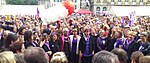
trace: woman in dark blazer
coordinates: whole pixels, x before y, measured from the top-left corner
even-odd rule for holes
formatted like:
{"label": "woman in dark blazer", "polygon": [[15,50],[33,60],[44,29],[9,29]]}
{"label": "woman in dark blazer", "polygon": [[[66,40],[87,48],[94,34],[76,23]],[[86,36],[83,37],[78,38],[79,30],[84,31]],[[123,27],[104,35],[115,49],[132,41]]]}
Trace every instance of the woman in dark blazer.
{"label": "woman in dark blazer", "polygon": [[126,63],[130,63],[131,62],[130,58],[132,53],[136,51],[138,51],[138,47],[139,47],[135,39],[134,40],[135,36],[135,33],[133,32],[129,32],[129,35],[125,38],[127,38],[125,41],[123,46],[125,51],[127,52],[128,56],[128,62]]}
{"label": "woman in dark blazer", "polygon": [[60,51],[59,47],[59,43],[60,43],[57,37],[57,35],[54,31],[54,33],[52,33],[51,39],[49,43],[50,44],[50,48],[52,52],[52,55],[55,53]]}
{"label": "woman in dark blazer", "polygon": [[[32,40],[32,35],[33,37],[32,31],[25,31],[24,35],[24,39],[25,43],[24,41],[25,48],[32,47],[41,47],[39,45],[36,41]],[[33,39],[35,38],[34,36]]]}
{"label": "woman in dark blazer", "polygon": [[46,52],[51,51],[49,42],[47,33],[44,33],[42,38],[44,43],[42,47],[45,51]]}
{"label": "woman in dark blazer", "polygon": [[106,38],[108,38],[108,42],[107,51],[112,51],[114,49],[114,45],[116,41],[115,34],[116,31],[114,30],[116,29],[110,28],[108,37]]}
{"label": "woman in dark blazer", "polygon": [[90,29],[85,29],[84,32],[84,34],[81,38],[79,42],[79,49],[80,53],[79,51],[80,55],[81,61],[83,63],[91,63],[92,56],[94,55],[95,44],[94,39],[91,35],[90,37]]}
{"label": "woman in dark blazer", "polygon": [[47,33],[44,33],[42,36],[42,42],[40,43],[43,43],[42,47],[45,51],[49,57],[49,60],[52,56],[52,52],[50,47],[49,38]]}
{"label": "woman in dark blazer", "polygon": [[107,38],[104,30],[102,30],[98,33],[101,35],[97,38],[97,43],[96,43],[98,50],[98,52],[102,50],[106,50],[108,45],[108,38]]}

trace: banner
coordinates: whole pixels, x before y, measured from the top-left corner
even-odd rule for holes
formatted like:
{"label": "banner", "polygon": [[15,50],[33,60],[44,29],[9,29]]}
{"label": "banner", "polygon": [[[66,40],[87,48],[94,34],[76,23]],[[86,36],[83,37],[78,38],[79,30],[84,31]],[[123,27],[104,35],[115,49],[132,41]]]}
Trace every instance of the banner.
{"label": "banner", "polygon": [[137,19],[136,18],[136,12],[134,11],[128,14],[130,15],[128,16],[130,21],[129,22],[129,26],[132,26],[134,22],[135,24]]}

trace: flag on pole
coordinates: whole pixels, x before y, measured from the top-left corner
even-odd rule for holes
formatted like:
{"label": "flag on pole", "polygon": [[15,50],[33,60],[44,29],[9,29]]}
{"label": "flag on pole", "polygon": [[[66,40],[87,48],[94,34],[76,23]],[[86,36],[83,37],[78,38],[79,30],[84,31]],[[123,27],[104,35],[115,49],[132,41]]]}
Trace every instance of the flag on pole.
{"label": "flag on pole", "polygon": [[129,16],[128,16],[130,21],[129,22],[129,26],[132,26],[133,23],[136,23],[137,17],[136,16],[136,12],[134,11],[130,13]]}
{"label": "flag on pole", "polygon": [[40,13],[38,7],[37,8],[37,15],[38,17]]}
{"label": "flag on pole", "polygon": [[132,24],[132,20],[129,21],[129,25],[131,28]]}
{"label": "flag on pole", "polygon": [[126,18],[122,17],[121,25],[124,26],[125,20],[125,19]]}
{"label": "flag on pole", "polygon": [[134,19],[134,14],[133,16],[134,12],[132,12],[128,14],[130,15],[128,16],[129,18],[129,26],[131,27],[133,23]]}
{"label": "flag on pole", "polygon": [[129,22],[129,26],[131,27],[133,22],[132,16],[131,14]]}
{"label": "flag on pole", "polygon": [[136,18],[136,12],[134,10],[133,15],[133,23],[136,23],[137,18],[136,20],[137,16]]}

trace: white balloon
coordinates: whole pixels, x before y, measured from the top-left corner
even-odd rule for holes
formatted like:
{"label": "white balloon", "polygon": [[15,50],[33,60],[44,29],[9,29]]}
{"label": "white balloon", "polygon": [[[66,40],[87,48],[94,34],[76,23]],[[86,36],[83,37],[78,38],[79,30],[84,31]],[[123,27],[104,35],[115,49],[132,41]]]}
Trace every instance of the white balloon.
{"label": "white balloon", "polygon": [[48,10],[47,8],[45,12],[42,16],[41,14],[42,21],[43,20],[49,23],[51,22],[55,22],[60,19],[65,18],[68,14],[68,9],[64,8],[66,7],[62,5],[64,4],[60,4],[56,5],[52,7],[51,6]]}

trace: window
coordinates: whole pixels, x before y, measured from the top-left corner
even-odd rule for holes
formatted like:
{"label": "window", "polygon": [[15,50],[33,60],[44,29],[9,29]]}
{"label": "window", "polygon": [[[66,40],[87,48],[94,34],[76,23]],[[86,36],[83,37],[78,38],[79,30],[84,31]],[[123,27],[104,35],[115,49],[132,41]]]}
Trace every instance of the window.
{"label": "window", "polygon": [[143,0],[140,0],[140,2],[143,2]]}
{"label": "window", "polygon": [[73,1],[76,3],[77,1],[78,0]]}
{"label": "window", "polygon": [[121,2],[121,0],[118,0],[118,2]]}
{"label": "window", "polygon": [[132,2],[136,2],[136,0],[132,0]]}
{"label": "window", "polygon": [[100,14],[100,12],[96,12],[96,14]]}
{"label": "window", "polygon": [[77,9],[77,5],[75,5],[75,9]]}
{"label": "window", "polygon": [[114,2],[114,0],[111,0],[111,2]]}
{"label": "window", "polygon": [[96,11],[100,11],[100,7],[98,7],[97,6]]}
{"label": "window", "polygon": [[54,2],[59,2],[59,0],[54,0]]}
{"label": "window", "polygon": [[100,0],[96,0],[96,3],[101,3],[101,1]]}
{"label": "window", "polygon": [[107,0],[103,0],[103,3],[107,3]]}
{"label": "window", "polygon": [[96,10],[96,14],[100,14],[100,7],[97,7]]}
{"label": "window", "polygon": [[76,3],[78,1],[76,0],[72,0],[72,2]]}
{"label": "window", "polygon": [[125,2],[129,2],[129,0],[125,0]]}
{"label": "window", "polygon": [[107,11],[107,8],[105,7],[103,7],[103,11]]}

